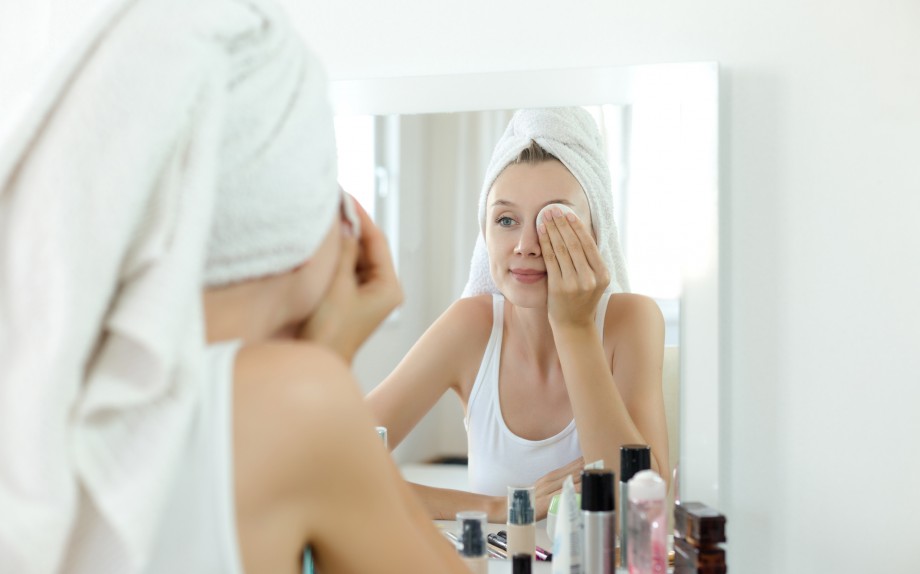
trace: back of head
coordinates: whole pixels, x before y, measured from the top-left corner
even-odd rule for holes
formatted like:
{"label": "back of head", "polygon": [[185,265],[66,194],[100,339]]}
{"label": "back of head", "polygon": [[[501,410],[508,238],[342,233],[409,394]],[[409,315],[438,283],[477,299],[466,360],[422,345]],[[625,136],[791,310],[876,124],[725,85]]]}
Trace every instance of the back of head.
{"label": "back of head", "polygon": [[610,175],[601,134],[594,119],[583,107],[523,109],[515,113],[503,135],[495,146],[484,180],[479,199],[479,218],[481,231],[474,250],[469,278],[463,293],[464,297],[498,291],[490,275],[488,255],[484,240],[485,217],[489,191],[497,178],[508,165],[522,162],[531,163],[554,159],[560,161],[579,182],[587,198],[600,253],[610,273],[611,280],[607,290],[614,292],[627,291],[629,287],[625,261],[620,246],[617,228],[614,218]]}
{"label": "back of head", "polygon": [[227,47],[231,54],[230,82],[219,161],[218,185],[204,276],[206,286],[215,287],[289,271],[307,260],[322,241],[338,212],[340,196],[336,182],[336,153],[332,113],[325,74],[321,65],[292,31],[285,17],[271,3],[259,2],[250,5],[251,18],[260,20],[259,33],[228,38]]}

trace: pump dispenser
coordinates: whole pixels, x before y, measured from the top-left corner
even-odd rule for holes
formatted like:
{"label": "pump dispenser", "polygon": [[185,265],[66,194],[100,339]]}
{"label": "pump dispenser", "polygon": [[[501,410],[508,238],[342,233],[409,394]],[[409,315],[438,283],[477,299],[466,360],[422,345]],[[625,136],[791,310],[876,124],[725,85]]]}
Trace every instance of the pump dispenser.
{"label": "pump dispenser", "polygon": [[512,557],[521,554],[527,554],[533,558],[536,546],[535,542],[536,538],[534,508],[534,499],[535,489],[532,485],[528,487],[508,487],[508,516],[507,520],[508,556]]}
{"label": "pump dispenser", "polygon": [[473,574],[488,574],[488,561],[486,548],[485,527],[487,520],[486,513],[478,511],[464,511],[457,513],[456,517],[460,530],[460,537],[461,547],[459,551],[463,561]]}

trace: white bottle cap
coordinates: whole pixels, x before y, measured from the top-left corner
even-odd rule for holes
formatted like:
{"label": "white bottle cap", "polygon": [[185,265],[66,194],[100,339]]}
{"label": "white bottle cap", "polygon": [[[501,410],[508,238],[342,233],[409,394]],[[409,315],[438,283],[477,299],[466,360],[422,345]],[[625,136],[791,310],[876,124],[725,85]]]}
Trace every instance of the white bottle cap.
{"label": "white bottle cap", "polygon": [[627,482],[628,497],[630,501],[655,500],[663,500],[665,497],[666,487],[665,483],[659,475],[654,470],[644,470],[637,473]]}

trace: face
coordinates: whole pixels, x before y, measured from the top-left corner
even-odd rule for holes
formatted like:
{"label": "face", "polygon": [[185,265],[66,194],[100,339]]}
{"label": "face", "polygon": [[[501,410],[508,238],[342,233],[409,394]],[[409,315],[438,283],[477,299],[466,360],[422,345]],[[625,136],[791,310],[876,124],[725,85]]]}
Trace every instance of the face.
{"label": "face", "polygon": [[543,207],[551,203],[562,203],[572,208],[581,221],[587,224],[592,235],[590,212],[586,196],[577,180],[560,161],[552,160],[534,164],[511,164],[495,180],[487,198],[485,229],[485,238],[490,260],[491,275],[500,292],[514,304],[523,307],[538,307],[546,305],[547,288],[545,267],[536,226],[536,217]]}

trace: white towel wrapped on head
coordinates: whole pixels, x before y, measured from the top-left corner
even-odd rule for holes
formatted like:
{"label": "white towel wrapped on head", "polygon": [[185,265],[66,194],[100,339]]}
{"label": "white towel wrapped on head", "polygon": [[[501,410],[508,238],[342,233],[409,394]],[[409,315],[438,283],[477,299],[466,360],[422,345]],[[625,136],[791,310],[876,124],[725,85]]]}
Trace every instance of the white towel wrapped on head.
{"label": "white towel wrapped on head", "polygon": [[488,194],[495,180],[507,166],[517,158],[519,154],[533,142],[560,160],[579,182],[586,195],[600,254],[609,271],[611,279],[607,291],[614,292],[628,291],[629,287],[625,260],[621,250],[614,216],[609,168],[605,157],[602,139],[593,117],[582,107],[570,108],[523,109],[516,112],[494,150],[486,173],[479,200],[480,231],[471,261],[470,276],[461,296],[466,297],[486,293],[498,293],[497,288],[491,276],[489,261],[484,235]]}
{"label": "white towel wrapped on head", "polygon": [[201,294],[203,284],[223,284],[286,270],[308,259],[338,212],[331,114],[321,68],[304,50],[276,8],[263,0],[113,0],[57,69],[9,139],[0,146],[0,569],[21,574],[82,571],[131,573],[142,571],[195,404],[204,347]]}

